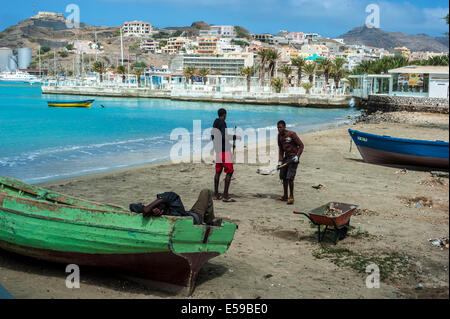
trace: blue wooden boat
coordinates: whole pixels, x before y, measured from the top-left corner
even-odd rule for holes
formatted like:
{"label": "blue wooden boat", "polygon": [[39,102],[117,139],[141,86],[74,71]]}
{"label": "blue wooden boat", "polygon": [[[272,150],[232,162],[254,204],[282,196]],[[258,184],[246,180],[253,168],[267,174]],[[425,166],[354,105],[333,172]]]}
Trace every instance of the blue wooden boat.
{"label": "blue wooden boat", "polygon": [[397,138],[384,135],[376,135],[349,129],[349,133],[352,138],[365,162],[376,164],[385,164],[445,168],[449,168],[449,143],[442,141],[434,141],[420,140]]}

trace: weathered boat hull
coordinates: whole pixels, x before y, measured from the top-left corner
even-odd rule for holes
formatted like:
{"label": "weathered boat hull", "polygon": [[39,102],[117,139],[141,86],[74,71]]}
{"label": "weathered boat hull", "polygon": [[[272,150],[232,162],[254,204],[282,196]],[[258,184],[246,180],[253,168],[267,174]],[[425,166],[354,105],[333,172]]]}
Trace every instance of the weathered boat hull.
{"label": "weathered boat hull", "polygon": [[153,288],[159,289],[165,291],[181,293],[187,296],[191,295],[194,289],[197,276],[204,264],[209,260],[219,255],[219,252],[208,252],[177,254],[170,252],[164,252],[129,254],[94,254],[67,252],[57,251],[46,249],[31,248],[0,241],[0,248],[14,253],[46,261],[68,264],[75,264],[79,266],[88,266],[101,267],[115,270],[127,277],[134,278],[140,281],[143,280]]}
{"label": "weathered boat hull", "polygon": [[[51,194],[50,199],[42,198],[38,200],[24,196],[11,196],[11,189],[3,185],[0,194],[0,248],[27,256],[49,261],[71,264],[105,267],[121,271],[128,276],[144,278],[158,283],[159,287],[182,292],[187,295],[192,293],[197,275],[204,263],[214,257],[226,252],[232,241],[237,226],[232,223],[223,222],[221,226],[194,225],[191,217],[176,217],[166,216],[145,218],[141,215],[119,209],[115,211],[108,205],[89,208],[54,202],[55,198],[62,200],[62,195]],[[91,201],[85,203],[77,201],[81,205],[92,205]],[[73,202],[70,197],[66,197],[69,203]]]}
{"label": "weathered boat hull", "polygon": [[404,165],[448,169],[449,165],[449,143],[442,141],[430,141],[395,138],[388,136],[383,136],[361,132],[349,129],[349,133],[356,145],[361,155],[365,162],[376,164]]}

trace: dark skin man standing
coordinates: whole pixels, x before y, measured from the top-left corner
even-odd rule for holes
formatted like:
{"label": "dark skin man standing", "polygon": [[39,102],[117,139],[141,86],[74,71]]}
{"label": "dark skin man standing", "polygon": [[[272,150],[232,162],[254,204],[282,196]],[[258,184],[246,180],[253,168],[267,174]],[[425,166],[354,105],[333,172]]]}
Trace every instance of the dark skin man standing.
{"label": "dark skin man standing", "polygon": [[[286,123],[280,120],[277,124],[278,131],[279,161],[277,168],[280,168],[280,178],[283,182],[284,195],[276,200],[287,201],[288,206],[294,204],[294,181],[300,157],[304,149],[304,145],[296,133],[286,129]],[[281,167],[284,163],[289,163],[285,166]],[[288,187],[290,196],[288,198]]]}
{"label": "dark skin man standing", "polygon": [[[214,193],[213,197],[215,201],[221,199],[225,202],[234,202],[236,201],[229,196],[229,188],[234,171],[231,151],[232,147],[230,141],[233,140],[233,142],[237,139],[242,139],[234,135],[229,135],[227,132],[226,118],[227,114],[226,110],[222,108],[218,110],[218,117],[214,122],[211,137],[214,143],[214,148],[216,155],[216,173],[214,179]],[[219,189],[220,176],[223,170],[226,174],[224,190],[223,196],[219,195]]]}

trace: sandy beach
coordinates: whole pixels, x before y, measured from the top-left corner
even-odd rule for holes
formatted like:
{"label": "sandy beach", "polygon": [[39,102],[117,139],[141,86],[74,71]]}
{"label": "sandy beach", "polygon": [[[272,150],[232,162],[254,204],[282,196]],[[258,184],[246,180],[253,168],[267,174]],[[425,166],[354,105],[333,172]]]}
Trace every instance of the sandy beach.
{"label": "sandy beach", "polygon": [[[215,214],[237,223],[239,228],[228,251],[205,264],[199,275],[194,293],[191,298],[449,298],[449,249],[431,245],[429,238],[449,237],[449,206],[448,177],[433,177],[429,170],[422,170],[374,165],[363,162],[355,144],[350,151],[349,126],[300,135],[305,146],[295,184],[295,203],[292,207],[274,199],[283,193],[278,175],[260,175],[256,172],[260,164],[235,164],[236,173],[230,190],[237,203],[215,202]],[[213,187],[214,167],[210,164],[177,164],[163,163],[124,169],[117,171],[46,183],[41,186],[55,191],[90,200],[127,206],[131,203],[152,202],[158,193],[173,191],[179,194],[187,208],[191,207],[201,189]],[[185,297],[154,290],[137,282],[127,280],[108,270],[81,266],[81,289],[68,289],[65,285],[65,265],[43,262],[0,251],[0,282],[15,298],[181,298]],[[353,124],[351,128],[377,134],[408,138],[449,141],[448,115],[400,112],[392,114],[389,122],[376,122]],[[292,214],[294,210],[305,211],[318,207],[331,201],[345,202],[358,205],[360,210],[351,220],[352,228],[345,239],[333,246],[331,233],[321,245],[317,241],[317,231],[304,216]],[[381,288],[366,288],[365,266],[371,263],[377,264],[381,272]],[[323,189],[312,188],[319,184],[325,185]]]}

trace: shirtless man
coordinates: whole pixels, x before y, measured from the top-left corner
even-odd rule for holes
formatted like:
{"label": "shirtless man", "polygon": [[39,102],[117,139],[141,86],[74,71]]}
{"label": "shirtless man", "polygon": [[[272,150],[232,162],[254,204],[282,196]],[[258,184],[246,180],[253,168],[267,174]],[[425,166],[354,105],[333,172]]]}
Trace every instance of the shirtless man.
{"label": "shirtless man", "polygon": [[[304,145],[296,133],[286,129],[286,123],[282,120],[277,123],[278,132],[279,162],[277,167],[279,167],[286,163],[290,163],[280,169],[280,178],[283,182],[284,195],[276,200],[287,201],[288,206],[294,204],[294,181],[300,157],[304,149]],[[289,186],[289,196],[288,198],[288,188]]]}

